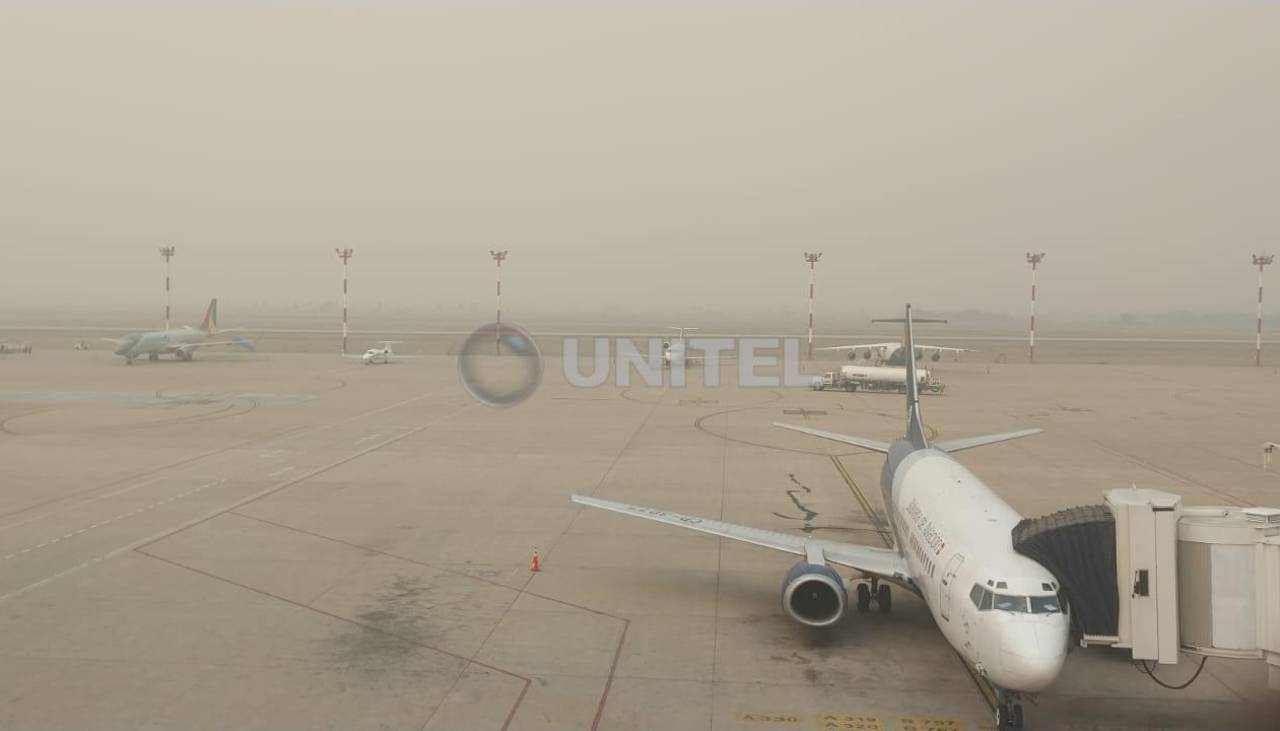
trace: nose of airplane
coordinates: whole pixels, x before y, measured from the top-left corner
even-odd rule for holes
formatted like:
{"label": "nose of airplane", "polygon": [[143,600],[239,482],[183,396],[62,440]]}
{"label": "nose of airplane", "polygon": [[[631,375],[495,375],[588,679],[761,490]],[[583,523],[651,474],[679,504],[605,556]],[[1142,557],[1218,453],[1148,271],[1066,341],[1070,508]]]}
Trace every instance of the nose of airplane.
{"label": "nose of airplane", "polygon": [[131,349],[135,346],[139,339],[139,337],[135,335],[121,338],[118,342],[117,348],[115,349],[114,354],[122,356],[127,355]]}
{"label": "nose of airplane", "polygon": [[1001,636],[998,673],[991,673],[997,685],[1007,689],[1033,692],[1042,690],[1050,685],[1059,675],[1065,660],[1067,637],[1067,622],[1047,621],[1038,618],[1032,621],[1015,621],[1004,627]]}

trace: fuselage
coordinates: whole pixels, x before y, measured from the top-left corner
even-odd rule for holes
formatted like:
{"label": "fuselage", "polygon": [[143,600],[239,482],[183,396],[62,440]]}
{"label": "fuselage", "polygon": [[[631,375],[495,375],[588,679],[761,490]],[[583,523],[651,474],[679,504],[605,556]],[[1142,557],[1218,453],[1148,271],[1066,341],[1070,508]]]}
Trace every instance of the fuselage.
{"label": "fuselage", "polygon": [[911,569],[913,581],[947,640],[981,673],[1002,689],[1035,692],[1047,687],[1056,678],[1064,664],[1070,620],[1058,600],[1056,580],[1046,568],[1014,551],[1010,532],[1022,517],[975,475],[948,454],[934,449],[918,449],[905,439],[892,444],[884,466],[881,484],[897,545]]}
{"label": "fuselage", "polygon": [[128,334],[119,340],[114,353],[129,360],[144,356],[187,351],[193,349],[206,341],[209,334],[203,330],[187,327],[167,330]]}
{"label": "fuselage", "polygon": [[389,362],[389,358],[394,354],[388,346],[387,348],[372,348],[367,350],[362,357],[363,362],[367,365],[375,363],[381,359],[381,362],[385,364]]}

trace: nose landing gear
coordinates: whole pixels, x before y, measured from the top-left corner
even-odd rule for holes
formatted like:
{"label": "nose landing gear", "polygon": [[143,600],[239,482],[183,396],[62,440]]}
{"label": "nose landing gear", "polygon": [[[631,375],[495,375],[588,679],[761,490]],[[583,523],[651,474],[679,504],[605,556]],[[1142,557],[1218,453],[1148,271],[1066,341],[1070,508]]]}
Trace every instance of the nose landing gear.
{"label": "nose landing gear", "polygon": [[1023,710],[1017,694],[1007,691],[997,690],[997,703],[995,711],[996,726],[999,731],[1022,731],[1024,725]]}

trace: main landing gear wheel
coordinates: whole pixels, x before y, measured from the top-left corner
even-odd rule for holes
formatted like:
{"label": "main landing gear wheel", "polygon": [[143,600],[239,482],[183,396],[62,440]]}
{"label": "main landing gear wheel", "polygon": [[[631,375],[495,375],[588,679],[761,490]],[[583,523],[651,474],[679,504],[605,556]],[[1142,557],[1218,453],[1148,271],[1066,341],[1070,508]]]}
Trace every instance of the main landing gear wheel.
{"label": "main landing gear wheel", "polygon": [[891,591],[889,585],[879,585],[876,596],[876,602],[881,613],[889,613],[891,609],[892,603]]}
{"label": "main landing gear wheel", "polygon": [[864,581],[857,584],[856,589],[856,607],[859,612],[869,611],[870,605],[874,602],[882,614],[890,612],[892,604],[891,588],[887,585],[881,584],[877,578],[871,577],[869,583]]}
{"label": "main landing gear wheel", "polygon": [[868,611],[872,600],[870,588],[864,583],[859,583],[856,587],[856,605],[857,611],[862,612]]}
{"label": "main landing gear wheel", "polygon": [[153,361],[158,361],[160,356],[156,353],[152,353],[148,355],[148,360]]}

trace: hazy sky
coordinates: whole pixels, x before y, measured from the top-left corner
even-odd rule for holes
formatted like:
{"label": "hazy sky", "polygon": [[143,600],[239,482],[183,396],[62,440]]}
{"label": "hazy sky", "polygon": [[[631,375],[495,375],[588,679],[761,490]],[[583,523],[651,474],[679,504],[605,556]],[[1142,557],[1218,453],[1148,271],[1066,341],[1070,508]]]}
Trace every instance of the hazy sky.
{"label": "hazy sky", "polygon": [[163,272],[157,246],[175,244],[175,303],[194,310],[211,295],[238,302],[323,302],[340,293],[336,246],[352,246],[352,300],[427,308],[492,302],[492,248],[510,249],[503,289],[513,318],[524,308],[713,307],[773,314],[803,310],[808,278],[801,252],[820,249],[819,309],[878,313],[909,299],[934,310],[1025,311],[1028,250],[1044,250],[1041,306],[1044,316],[1180,309],[1248,312],[1255,298],[1248,254],[1280,246],[1280,4],[1212,2],[995,3],[827,2],[497,3],[213,3],[0,2],[0,305],[157,302]]}

